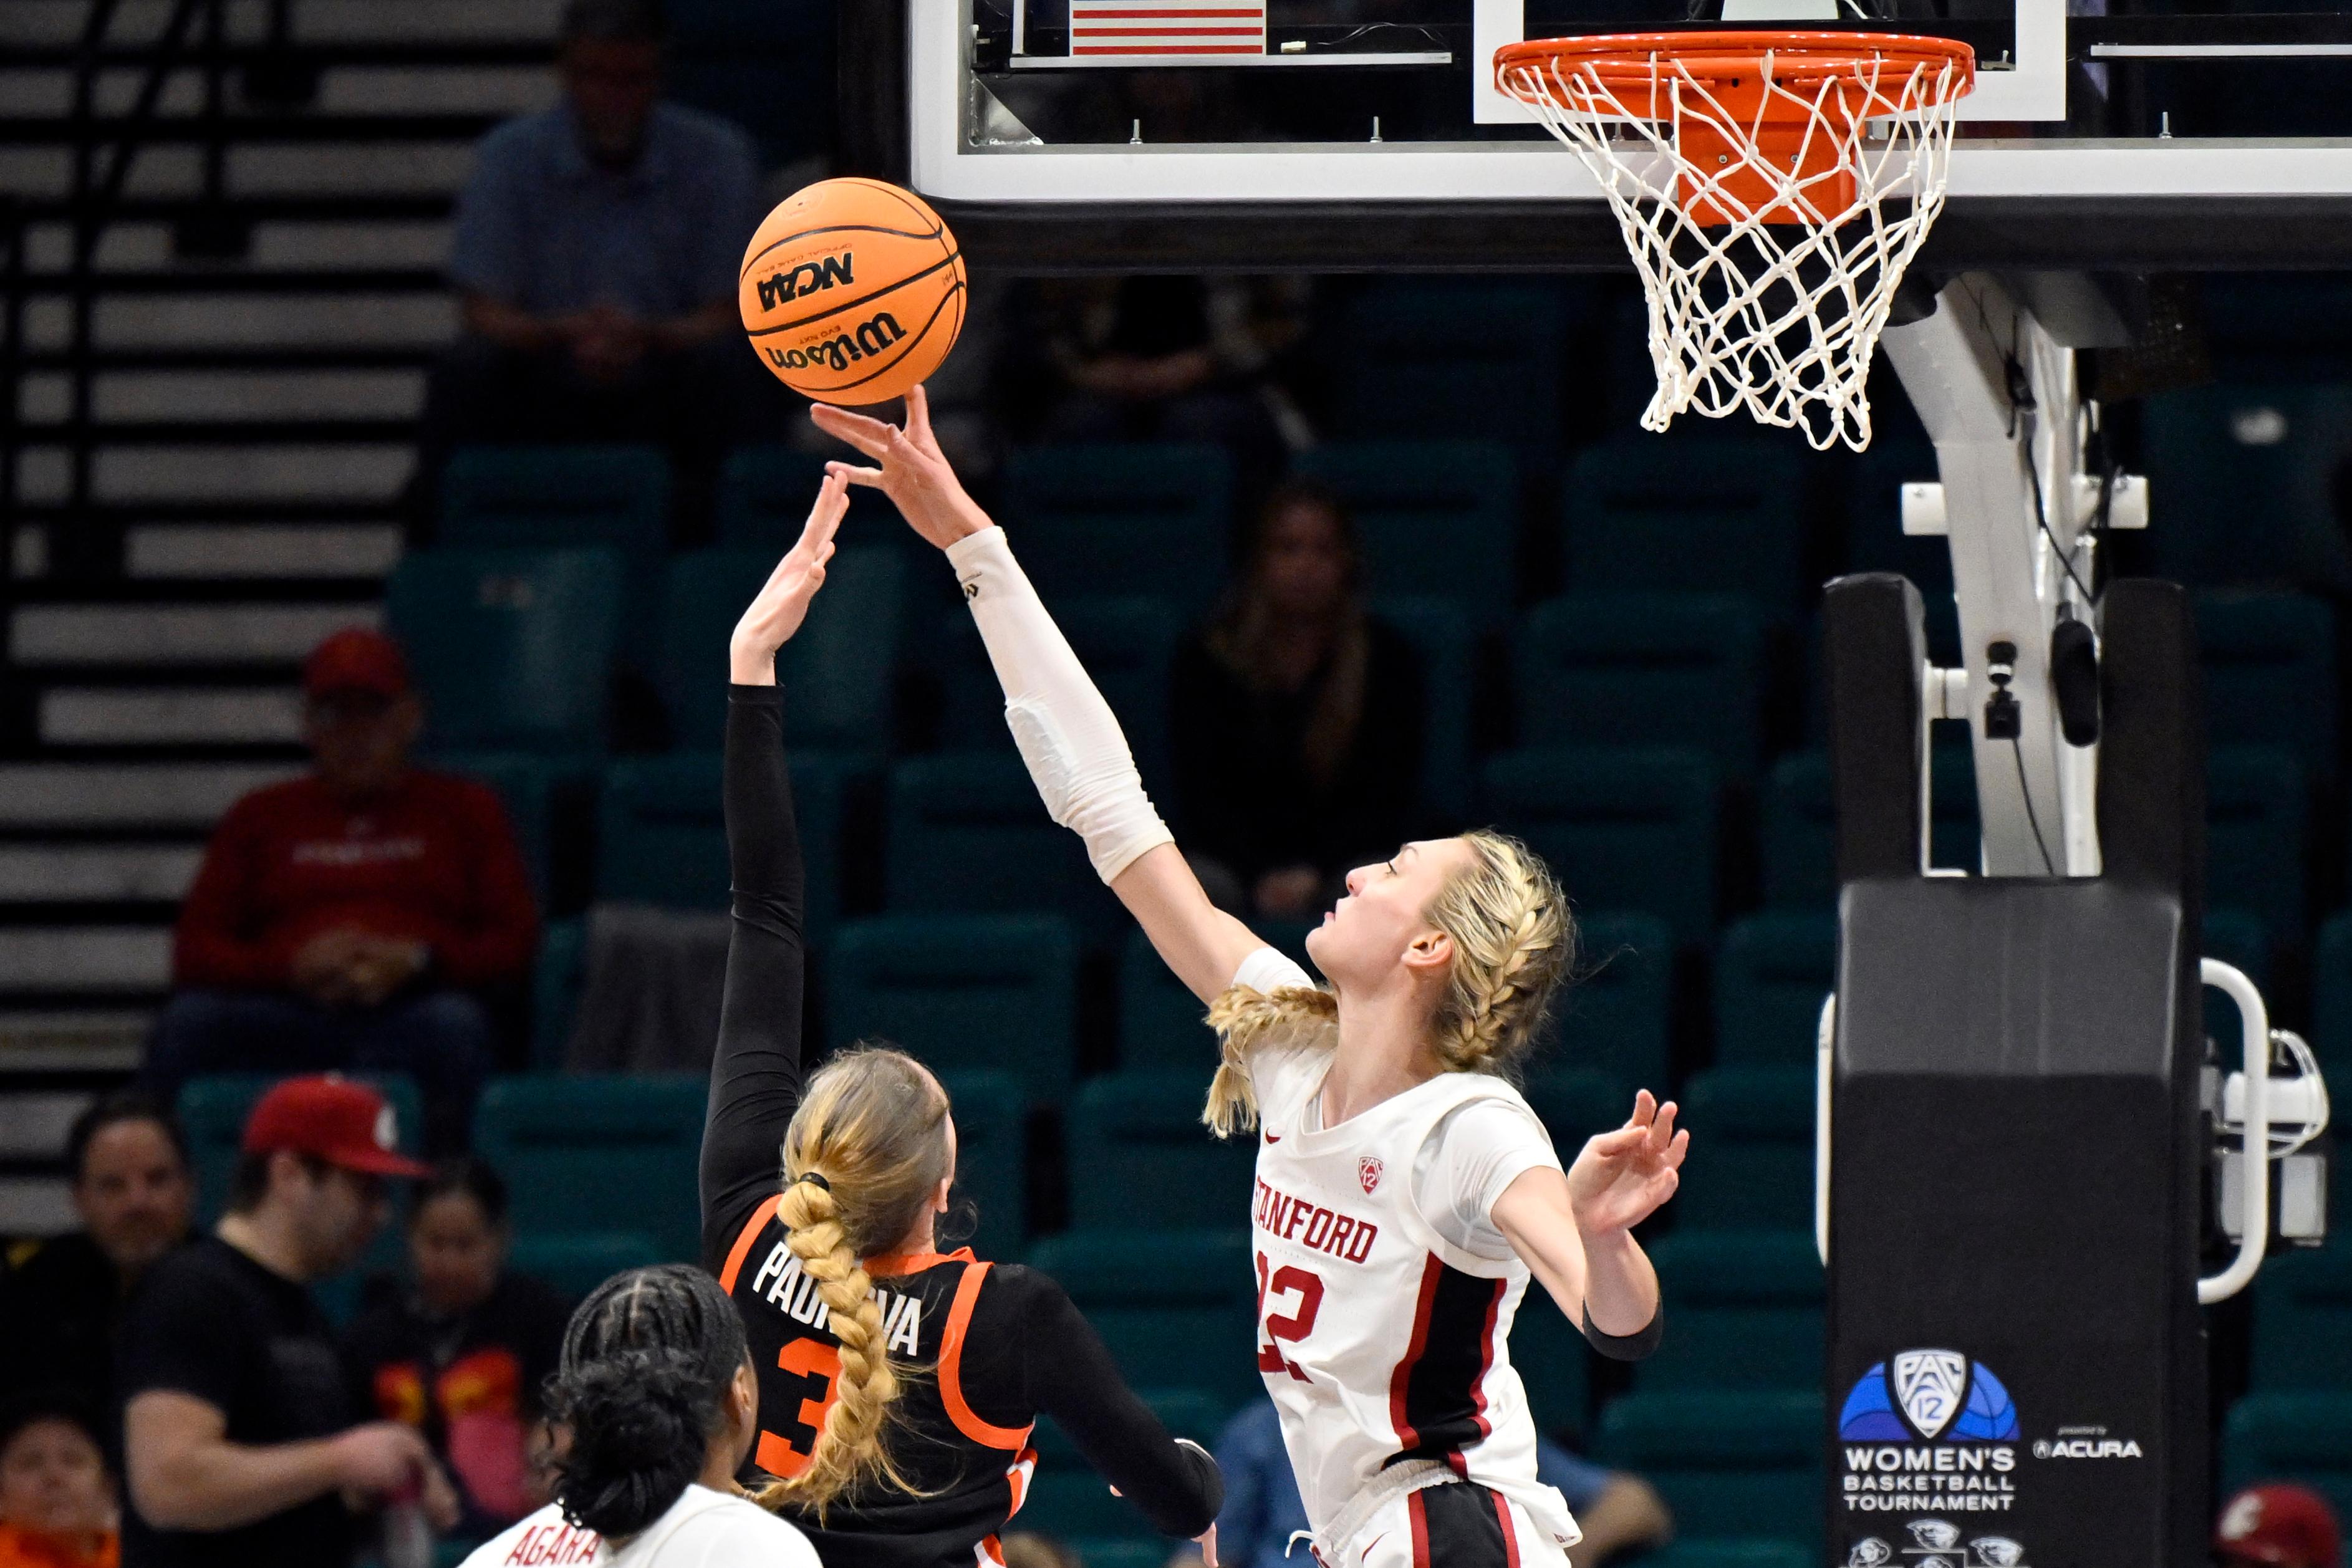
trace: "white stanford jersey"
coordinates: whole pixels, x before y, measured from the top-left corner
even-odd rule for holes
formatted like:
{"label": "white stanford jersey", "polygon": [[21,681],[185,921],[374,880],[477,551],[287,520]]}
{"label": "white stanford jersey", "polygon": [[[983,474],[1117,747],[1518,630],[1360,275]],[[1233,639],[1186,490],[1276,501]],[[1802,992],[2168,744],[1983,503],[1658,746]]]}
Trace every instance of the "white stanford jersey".
{"label": "white stanford jersey", "polygon": [[461,1568],[820,1568],[817,1554],[801,1531],[741,1497],[722,1493],[690,1483],[674,1504],[643,1531],[617,1544],[604,1542],[594,1531],[569,1525],[552,1502],[498,1534],[467,1557]]}
{"label": "white stanford jersey", "polygon": [[1415,1155],[1446,1114],[1480,1098],[1526,1103],[1510,1085],[1486,1075],[1446,1072],[1329,1129],[1314,1130],[1323,1070],[1276,1046],[1252,1056],[1262,1118],[1252,1214],[1258,1293],[1258,1364],[1275,1403],[1309,1521],[1322,1537],[1366,1484],[1396,1459],[1431,1458],[1520,1505],[1539,1531],[1564,1549],[1579,1533],[1559,1492],[1536,1479],[1536,1430],[1507,1344],[1530,1276],[1522,1261],[1482,1259],[1446,1241],[1423,1219],[1412,1197]]}

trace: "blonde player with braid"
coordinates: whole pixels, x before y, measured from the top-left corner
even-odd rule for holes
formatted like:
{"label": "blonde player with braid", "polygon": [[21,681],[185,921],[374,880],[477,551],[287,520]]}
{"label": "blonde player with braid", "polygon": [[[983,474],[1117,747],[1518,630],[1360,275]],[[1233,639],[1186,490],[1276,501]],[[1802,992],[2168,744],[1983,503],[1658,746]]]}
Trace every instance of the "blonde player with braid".
{"label": "blonde player with braid", "polygon": [[1051,813],[1083,837],[1096,871],[1136,916],[1167,964],[1206,1003],[1223,1046],[1204,1117],[1223,1134],[1262,1134],[1252,1207],[1258,1297],[1258,1365],[1276,1406],[1323,1568],[1506,1568],[1560,1563],[1579,1532],[1558,1492],[1536,1480],[1534,1426],[1508,1354],[1508,1333],[1532,1278],[1606,1354],[1636,1360],[1655,1344],[1662,1324],[1656,1278],[1630,1229],[1673,1196],[1688,1138],[1644,1090],[1623,1127],[1592,1139],[1566,1170],[1510,1078],[1574,958],[1575,929],[1561,891],[1542,862],[1515,839],[1486,831],[1406,844],[1389,861],[1359,868],[1307,946],[1327,988],[1212,905],[1144,794],[1119,727],[1013,559],[1005,536],[967,496],[932,439],[919,387],[902,427],[819,406],[815,423],[876,461],[875,468],[832,465],[835,476],[884,489],[919,533],[948,553],[1005,693],[1008,723]]}
{"label": "blonde player with braid", "polygon": [[1020,1507],[1034,1459],[1028,1439],[1040,1415],[1050,1415],[1097,1469],[1171,1537],[1208,1533],[1223,1497],[1215,1463],[1197,1446],[1177,1440],[1124,1384],[1100,1341],[1050,1277],[939,1248],[935,1224],[950,1205],[958,1142],[948,1093],[920,1062],[893,1049],[855,1049],[803,1079],[803,886],[773,660],[821,585],[846,493],[841,479],[824,485],[803,537],[743,616],[733,640],[723,779],[733,894],[733,925],[702,1159],[703,1240],[709,1269],[740,1313],[759,1393],[753,1496],[799,1526],[827,1568],[984,1568],[1003,1563],[997,1534]]}

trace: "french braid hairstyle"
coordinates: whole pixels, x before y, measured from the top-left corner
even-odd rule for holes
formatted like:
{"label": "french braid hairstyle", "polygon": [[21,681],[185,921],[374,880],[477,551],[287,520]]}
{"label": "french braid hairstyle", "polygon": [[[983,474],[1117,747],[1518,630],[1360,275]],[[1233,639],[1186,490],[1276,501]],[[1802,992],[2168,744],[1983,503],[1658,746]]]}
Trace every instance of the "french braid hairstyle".
{"label": "french braid hairstyle", "polygon": [[885,1439],[890,1407],[904,1377],[887,1354],[883,1315],[862,1260],[883,1253],[912,1230],[930,1196],[951,1173],[947,1132],[950,1103],[939,1083],[913,1058],[895,1050],[866,1046],[842,1052],[813,1075],[782,1143],[785,1186],[778,1213],[789,1231],[787,1243],[816,1287],[840,1352],[836,1392],[804,1469],[761,1489],[754,1497],[764,1507],[806,1509],[822,1521],[829,1505],[846,1490],[877,1480],[910,1494],[917,1490],[890,1459]]}
{"label": "french braid hairstyle", "polygon": [[[1454,956],[1433,1021],[1433,1049],[1444,1070],[1513,1076],[1544,1022],[1550,1002],[1575,959],[1577,929],[1564,894],[1549,867],[1522,841],[1489,829],[1461,835],[1473,852],[1472,864],[1450,878],[1425,914],[1430,923],[1451,938]],[[1257,1111],[1246,1065],[1251,1051],[1267,1044],[1328,1049],[1338,1040],[1338,1003],[1335,994],[1322,988],[1282,988],[1269,995],[1236,985],[1215,998],[1206,1019],[1221,1039],[1222,1056],[1202,1119],[1222,1138],[1253,1127]]]}
{"label": "french braid hairstyle", "polygon": [[568,1522],[615,1541],[635,1534],[661,1518],[704,1468],[709,1440],[725,1420],[723,1393],[748,1360],[745,1331],[735,1305],[708,1273],[680,1264],[626,1270],[605,1281],[584,1299],[567,1322],[558,1371],[547,1382],[548,1415],[570,1437],[556,1463],[555,1499]]}

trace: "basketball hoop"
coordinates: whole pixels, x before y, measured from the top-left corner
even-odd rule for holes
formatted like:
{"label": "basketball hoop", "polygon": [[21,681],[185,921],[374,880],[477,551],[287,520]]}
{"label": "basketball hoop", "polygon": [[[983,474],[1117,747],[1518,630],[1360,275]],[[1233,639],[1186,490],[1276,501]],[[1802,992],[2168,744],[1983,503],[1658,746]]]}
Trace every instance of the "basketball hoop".
{"label": "basketball hoop", "polygon": [[1663,432],[1686,408],[1715,418],[1745,407],[1759,422],[1800,429],[1817,450],[1839,440],[1859,451],[1871,440],[1865,378],[1896,288],[1943,204],[1958,100],[1973,87],[1974,52],[1958,40],[1888,34],[1773,30],[1633,34],[1532,41],[1503,47],[1495,56],[1497,89],[1529,107],[1598,178],[1643,281],[1657,392],[1640,420],[1644,428]]}

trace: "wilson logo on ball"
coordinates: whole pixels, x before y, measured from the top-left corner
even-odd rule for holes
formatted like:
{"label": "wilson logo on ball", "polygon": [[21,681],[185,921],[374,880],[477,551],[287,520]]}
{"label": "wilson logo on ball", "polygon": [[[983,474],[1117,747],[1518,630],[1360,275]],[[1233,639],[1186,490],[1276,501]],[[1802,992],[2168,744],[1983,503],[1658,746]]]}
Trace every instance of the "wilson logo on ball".
{"label": "wilson logo on ball", "polygon": [[822,367],[839,372],[858,361],[882,353],[906,335],[904,329],[888,312],[879,312],[856,329],[855,335],[844,333],[804,349],[780,350],[771,347],[766,351],[772,363],[780,370]]}
{"label": "wilson logo on ball", "polygon": [[771,310],[796,297],[833,287],[853,283],[852,266],[854,253],[845,253],[803,263],[756,282],[757,292],[762,308]]}

